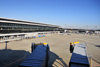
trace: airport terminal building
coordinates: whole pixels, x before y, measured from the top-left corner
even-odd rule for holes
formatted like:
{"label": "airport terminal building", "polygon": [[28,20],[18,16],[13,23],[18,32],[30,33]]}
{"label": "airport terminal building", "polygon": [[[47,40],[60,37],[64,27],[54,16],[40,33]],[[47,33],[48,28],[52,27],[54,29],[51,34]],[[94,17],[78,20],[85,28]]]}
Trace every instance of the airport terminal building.
{"label": "airport terminal building", "polygon": [[2,34],[7,33],[19,33],[32,32],[36,32],[49,31],[60,31],[61,29],[59,26],[55,25],[48,24],[40,23],[33,22],[27,21],[17,20],[13,19],[1,18],[0,19],[0,33],[4,33]]}
{"label": "airport terminal building", "polygon": [[40,38],[40,34],[42,37],[42,35],[56,33],[58,33],[63,29],[59,27],[60,26],[55,25],[40,23],[32,22],[28,21],[16,20],[14,19],[0,18],[0,42],[4,42],[9,41],[22,39],[27,38],[38,37],[39,36]]}

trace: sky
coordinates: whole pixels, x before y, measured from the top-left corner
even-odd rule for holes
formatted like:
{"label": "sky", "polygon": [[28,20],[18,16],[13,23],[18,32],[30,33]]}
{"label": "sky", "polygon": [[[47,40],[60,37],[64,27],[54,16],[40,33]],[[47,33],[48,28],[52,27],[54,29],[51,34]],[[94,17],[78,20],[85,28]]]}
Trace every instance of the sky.
{"label": "sky", "polygon": [[0,17],[16,19],[23,20],[31,21],[36,22],[50,24],[58,25],[63,27],[70,28],[79,28],[100,29],[100,0],[0,0]]}

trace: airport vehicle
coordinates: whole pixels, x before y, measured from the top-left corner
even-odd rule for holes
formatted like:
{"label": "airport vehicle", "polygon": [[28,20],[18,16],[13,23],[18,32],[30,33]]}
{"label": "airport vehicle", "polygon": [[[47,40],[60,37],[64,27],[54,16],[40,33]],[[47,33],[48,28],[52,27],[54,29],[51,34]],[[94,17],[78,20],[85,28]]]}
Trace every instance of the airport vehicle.
{"label": "airport vehicle", "polygon": [[74,42],[74,44],[73,42],[74,46],[72,54],[71,59],[69,63],[69,67],[89,67],[91,65],[89,63],[87,54],[86,49],[86,45],[85,44],[81,44],[78,42]]}
{"label": "airport vehicle", "polygon": [[[32,51],[31,55],[22,62],[19,66],[20,67],[48,67],[49,53],[49,45],[46,43],[36,43],[38,44],[32,43],[31,50]],[[71,58],[69,63],[69,67],[89,67],[90,66],[87,55],[86,51],[86,47],[85,44],[81,44],[78,42],[74,42],[70,44],[73,45],[74,48],[73,49]]]}
{"label": "airport vehicle", "polygon": [[46,43],[40,43],[38,44],[32,43],[32,47],[30,48],[32,48],[32,52],[30,56],[23,61],[19,66],[20,67],[48,67],[49,54],[48,56],[49,52],[49,45]]}

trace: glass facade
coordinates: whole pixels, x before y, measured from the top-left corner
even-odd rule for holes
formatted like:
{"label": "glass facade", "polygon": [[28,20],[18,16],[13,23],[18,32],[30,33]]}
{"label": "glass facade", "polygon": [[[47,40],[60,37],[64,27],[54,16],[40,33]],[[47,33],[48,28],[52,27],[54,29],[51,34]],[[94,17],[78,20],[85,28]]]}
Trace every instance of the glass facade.
{"label": "glass facade", "polygon": [[[57,31],[62,30],[60,28],[55,26],[56,27],[52,26],[54,27],[50,26],[46,26],[46,24],[44,27],[42,23],[42,25],[38,25],[24,24],[12,23],[10,23],[6,22],[8,23],[0,21],[0,33],[17,33],[30,32],[35,32],[48,31]],[[8,20],[7,19],[7,21],[8,21]],[[21,22],[20,21],[20,23],[21,23]]]}

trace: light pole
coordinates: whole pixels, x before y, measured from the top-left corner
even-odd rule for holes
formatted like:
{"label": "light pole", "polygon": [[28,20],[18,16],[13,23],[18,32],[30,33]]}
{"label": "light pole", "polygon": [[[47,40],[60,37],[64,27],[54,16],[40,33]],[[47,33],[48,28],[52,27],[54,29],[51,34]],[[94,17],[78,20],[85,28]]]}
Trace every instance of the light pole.
{"label": "light pole", "polygon": [[7,51],[7,45],[8,41],[5,41],[5,48]]}

